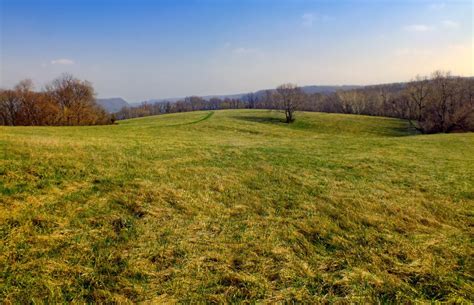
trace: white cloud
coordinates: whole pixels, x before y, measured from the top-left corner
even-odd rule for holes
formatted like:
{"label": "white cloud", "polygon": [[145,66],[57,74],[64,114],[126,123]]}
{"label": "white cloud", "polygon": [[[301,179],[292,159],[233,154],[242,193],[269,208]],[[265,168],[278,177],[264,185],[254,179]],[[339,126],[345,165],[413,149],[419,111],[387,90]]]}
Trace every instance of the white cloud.
{"label": "white cloud", "polygon": [[74,60],[63,58],[59,59],[55,59],[51,61],[51,64],[56,65],[72,65],[76,62],[72,61]]}
{"label": "white cloud", "polygon": [[412,24],[414,25],[409,25],[404,27],[405,30],[411,32],[426,32],[430,31],[434,29],[434,27],[428,25],[422,24]]}
{"label": "white cloud", "polygon": [[307,27],[311,27],[316,18],[313,14],[309,13],[304,13],[306,14],[303,14],[301,18],[302,18],[302,24]]}
{"label": "white cloud", "polygon": [[441,22],[443,23],[442,24],[444,28],[453,29],[459,28],[460,24],[457,22],[450,20],[445,20]]}

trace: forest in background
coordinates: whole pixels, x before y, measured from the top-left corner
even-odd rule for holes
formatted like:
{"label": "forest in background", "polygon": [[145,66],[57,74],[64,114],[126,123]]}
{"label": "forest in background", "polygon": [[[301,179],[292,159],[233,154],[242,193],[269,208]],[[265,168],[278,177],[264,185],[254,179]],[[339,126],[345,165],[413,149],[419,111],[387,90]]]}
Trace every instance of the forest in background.
{"label": "forest in background", "polygon": [[[437,71],[428,77],[416,77],[412,82],[369,86],[347,90],[340,90],[334,93],[321,93],[307,94],[295,85],[287,84],[281,86],[275,90],[267,90],[262,94],[249,93],[242,98],[211,98],[207,100],[197,96],[191,96],[175,102],[145,103],[134,107],[125,107],[115,114],[117,120],[171,113],[204,110],[235,109],[266,109],[288,111],[304,111],[382,116],[404,119],[408,120],[413,127],[423,133],[431,133],[461,131],[474,131],[474,78],[454,77],[448,72]],[[282,87],[292,88],[290,93],[281,91]]]}
{"label": "forest in background", "polygon": [[0,125],[32,125],[36,126],[43,125],[94,125],[113,124],[116,119],[120,120],[162,114],[203,110],[236,109],[260,109],[279,110],[284,112],[287,124],[295,121],[295,111],[304,111],[382,116],[409,120],[412,127],[423,133],[474,131],[474,78],[453,77],[447,72],[433,72],[430,77],[419,77],[408,83],[389,84],[370,86],[347,90],[339,90],[333,93],[321,93],[307,94],[295,84],[284,84],[273,90],[266,90],[262,94],[250,93],[240,98],[215,98],[206,99],[196,96],[191,96],[175,102],[144,103],[133,107],[125,107],[113,114],[109,114],[95,102],[95,92],[91,83],[79,80],[70,75],[65,74],[51,82],[40,92],[34,91],[33,83],[29,80],[21,81],[14,89],[0,91]]}

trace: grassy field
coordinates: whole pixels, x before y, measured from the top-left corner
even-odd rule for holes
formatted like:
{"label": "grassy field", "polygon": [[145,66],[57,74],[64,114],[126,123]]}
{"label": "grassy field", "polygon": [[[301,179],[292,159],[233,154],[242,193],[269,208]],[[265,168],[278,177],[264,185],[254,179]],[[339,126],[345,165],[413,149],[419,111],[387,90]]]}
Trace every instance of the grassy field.
{"label": "grassy field", "polygon": [[80,127],[0,127],[0,299],[5,303],[108,302],[272,302],[285,301],[320,302],[399,302],[439,300],[474,303],[473,265],[474,181],[474,134],[416,135],[404,121],[386,118],[299,112],[295,124],[289,125],[280,122],[282,114],[261,110],[230,110],[166,115],[123,121],[114,126]]}

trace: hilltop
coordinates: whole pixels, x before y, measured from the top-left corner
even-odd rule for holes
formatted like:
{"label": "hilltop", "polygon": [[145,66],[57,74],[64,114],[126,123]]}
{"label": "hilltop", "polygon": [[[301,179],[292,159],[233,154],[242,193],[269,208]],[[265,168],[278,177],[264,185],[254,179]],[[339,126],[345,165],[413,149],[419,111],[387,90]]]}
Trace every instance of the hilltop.
{"label": "hilltop", "polygon": [[118,97],[114,97],[116,98],[102,98],[96,99],[96,103],[105,109],[107,112],[112,113],[118,112],[120,110],[124,107],[129,107],[130,105],[129,103],[122,98]]}
{"label": "hilltop", "polygon": [[[312,94],[317,93],[326,94],[333,93],[340,90],[350,90],[359,88],[363,88],[363,86],[347,85],[333,85],[321,86],[311,85],[309,86],[302,86],[301,88],[304,93],[308,94]],[[229,94],[199,96],[207,101],[212,98],[227,99],[245,99],[249,92],[245,93]],[[175,102],[184,99],[183,97],[173,97],[169,98],[150,99],[143,102],[152,103]],[[266,91],[274,91],[274,89],[263,89],[254,92],[250,92],[258,98],[263,97]],[[140,104],[139,102],[134,104]]]}

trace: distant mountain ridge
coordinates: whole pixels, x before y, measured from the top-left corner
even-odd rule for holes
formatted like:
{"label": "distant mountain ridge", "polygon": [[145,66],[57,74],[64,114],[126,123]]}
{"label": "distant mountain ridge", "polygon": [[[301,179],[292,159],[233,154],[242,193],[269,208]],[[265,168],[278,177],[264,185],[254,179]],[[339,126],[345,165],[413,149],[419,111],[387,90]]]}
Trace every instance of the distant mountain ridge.
{"label": "distant mountain ridge", "polygon": [[[130,103],[119,97],[113,98],[101,98],[96,100],[97,104],[103,107],[107,112],[112,113],[120,111],[124,107],[131,107],[140,105],[145,102],[151,104],[169,102],[173,103],[186,98],[184,97],[177,97],[154,99],[150,99],[139,102],[132,102]],[[324,94],[330,94],[342,90],[349,90],[367,88],[372,88],[382,86],[394,86],[402,88],[402,87],[406,86],[407,82],[397,82],[395,83],[387,83],[367,85],[341,85],[333,86],[329,85],[325,86],[318,86],[314,85],[306,86],[302,86],[301,89],[307,94],[313,94],[317,93]],[[241,99],[250,93],[254,94],[258,97],[262,97],[266,91],[273,91],[276,89],[265,89],[252,92],[233,94],[199,96],[207,101],[212,98],[227,99],[225,98],[234,99]],[[474,79],[474,76],[465,78]]]}
{"label": "distant mountain ridge", "polygon": [[[363,86],[350,85],[332,86],[317,86],[313,85],[311,86],[302,86],[301,89],[307,94],[316,94],[314,93],[328,94],[333,93],[340,90],[350,90],[365,87]],[[219,95],[215,95],[199,96],[202,98],[208,100],[212,98],[218,98],[223,99],[227,98],[232,99],[240,99],[251,93],[255,94],[258,98],[264,95],[267,90],[272,91],[276,89],[264,89],[255,92],[251,92],[236,94]],[[175,102],[183,99],[186,97],[174,97],[170,98],[151,99],[136,103],[131,103],[134,105],[138,105],[144,102],[154,104],[152,103]]]}
{"label": "distant mountain ridge", "polygon": [[123,107],[130,107],[131,105],[126,101],[122,98],[118,97],[113,97],[115,98],[104,98],[96,99],[96,103],[105,109],[107,112],[112,113],[120,111]]}

